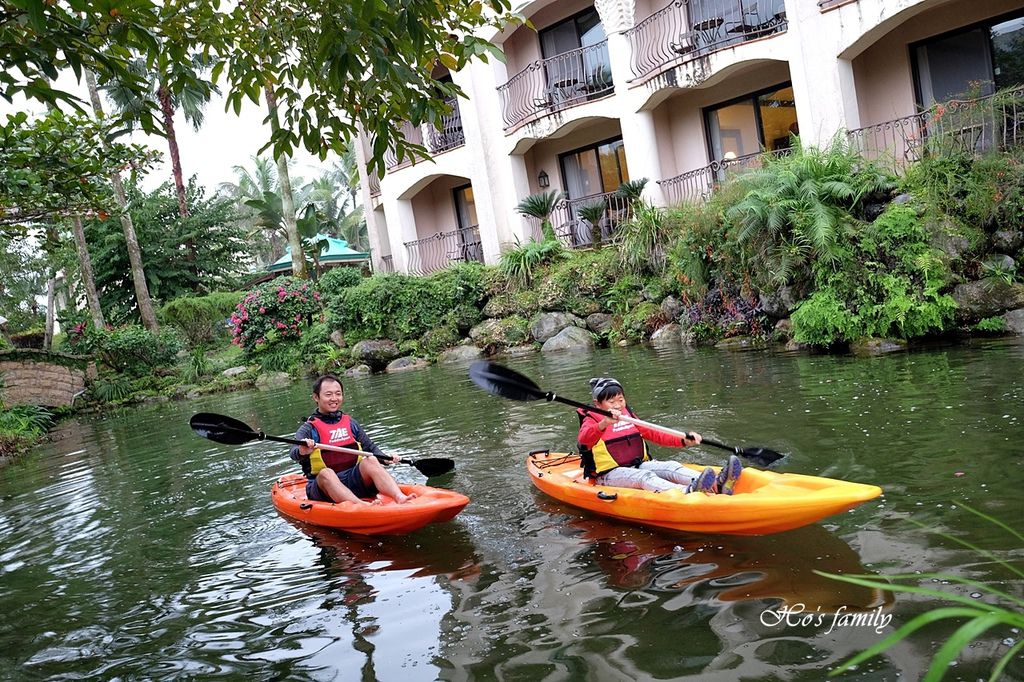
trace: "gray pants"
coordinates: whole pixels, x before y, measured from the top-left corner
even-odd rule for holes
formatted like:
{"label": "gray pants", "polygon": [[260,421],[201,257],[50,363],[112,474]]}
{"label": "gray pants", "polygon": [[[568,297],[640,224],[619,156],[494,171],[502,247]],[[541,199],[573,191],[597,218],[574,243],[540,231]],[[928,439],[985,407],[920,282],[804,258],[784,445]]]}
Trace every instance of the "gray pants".
{"label": "gray pants", "polygon": [[640,463],[638,468],[621,466],[597,477],[596,483],[600,485],[656,491],[662,491],[681,488],[685,490],[692,480],[696,479],[701,472],[687,467],[677,462],[671,461],[652,461]]}

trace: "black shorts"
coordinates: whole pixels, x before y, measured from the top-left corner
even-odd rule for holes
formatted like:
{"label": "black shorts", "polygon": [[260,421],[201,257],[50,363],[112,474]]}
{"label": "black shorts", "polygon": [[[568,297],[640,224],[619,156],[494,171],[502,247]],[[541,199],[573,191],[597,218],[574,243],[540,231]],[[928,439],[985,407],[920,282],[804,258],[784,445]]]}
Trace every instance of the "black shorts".
{"label": "black shorts", "polygon": [[[374,484],[365,484],[357,465],[338,473],[339,480],[357,497],[365,499],[372,499],[378,494]],[[314,476],[307,481],[306,490],[307,498],[314,501],[335,502],[325,492],[321,491]]]}

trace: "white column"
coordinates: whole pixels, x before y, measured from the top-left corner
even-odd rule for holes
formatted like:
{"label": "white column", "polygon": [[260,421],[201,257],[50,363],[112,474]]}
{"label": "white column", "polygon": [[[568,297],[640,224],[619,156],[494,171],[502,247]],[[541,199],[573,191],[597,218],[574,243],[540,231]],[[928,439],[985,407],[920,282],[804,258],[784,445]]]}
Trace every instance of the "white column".
{"label": "white column", "polygon": [[360,126],[358,135],[354,141],[356,158],[360,181],[360,196],[363,206],[370,246],[372,264],[374,272],[380,272],[382,268],[381,258],[389,249],[384,247],[381,232],[386,232],[377,225],[376,216],[373,209],[374,201],[370,194],[369,183],[369,174],[367,168],[367,153],[368,139]]}
{"label": "white column", "polygon": [[391,244],[391,252],[396,272],[409,273],[409,255],[404,243],[413,241],[417,239],[415,216],[411,200],[394,199],[390,194],[384,204],[385,217],[388,225],[388,232]]}
{"label": "white column", "polygon": [[790,17],[789,30],[793,52],[789,62],[801,140],[805,145],[820,146],[828,143],[837,131],[852,130],[861,127],[855,80],[851,61],[837,57],[840,51],[839,36],[834,27],[827,23],[830,17],[821,13],[815,3],[801,3],[789,2],[786,7]]}
{"label": "white column", "polygon": [[[653,116],[651,111],[637,111],[631,106],[625,106],[620,113],[620,125],[630,179],[648,178],[643,194],[652,204],[664,206],[665,202],[661,187],[656,181],[663,179]],[[594,4],[601,17],[607,36],[609,57],[615,89],[616,102],[629,103],[633,98],[626,83],[632,76],[631,66],[632,48],[624,32],[634,25],[634,4],[632,0],[599,0]]]}

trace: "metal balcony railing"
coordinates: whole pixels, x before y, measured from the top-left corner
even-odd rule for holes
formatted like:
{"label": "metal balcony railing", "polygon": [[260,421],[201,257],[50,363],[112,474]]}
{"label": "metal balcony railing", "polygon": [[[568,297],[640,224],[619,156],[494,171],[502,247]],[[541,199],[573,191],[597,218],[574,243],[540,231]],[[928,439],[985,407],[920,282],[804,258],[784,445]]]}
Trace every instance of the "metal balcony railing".
{"label": "metal balcony railing", "polygon": [[381,257],[381,261],[380,272],[384,274],[391,273],[395,272],[395,269],[392,255],[386,255]]}
{"label": "metal balcony railing", "polygon": [[614,88],[606,39],[594,45],[576,49],[550,58],[535,61],[498,88],[502,100],[504,128],[508,130],[522,123],[583,103],[610,95]]}
{"label": "metal balcony railing", "polygon": [[761,167],[763,158],[768,154],[779,156],[791,153],[787,148],[768,152],[755,153],[730,159],[716,160],[707,165],[658,182],[661,186],[666,200],[670,205],[688,202],[706,201],[720,184],[742,171]]}
{"label": "metal balcony railing", "polygon": [[[410,122],[404,122],[400,129],[400,135],[407,141],[419,145],[423,145],[423,138],[421,129],[417,126],[413,126]],[[412,165],[413,159],[407,155],[399,162],[395,151],[389,149],[385,154],[385,170],[390,171]]]}
{"label": "metal balcony railing", "polygon": [[467,228],[461,228],[453,231],[440,233],[424,238],[405,243],[409,258],[409,272],[413,274],[424,275],[443,269],[454,263],[475,261],[483,262],[483,250],[478,226],[475,225]]}
{"label": "metal balcony railing", "polygon": [[[598,223],[601,243],[608,242],[614,238],[618,224],[628,216],[629,204],[626,198],[615,192],[607,192],[574,199],[564,199],[556,204],[551,216],[551,223],[559,240],[569,248],[580,248],[592,246],[594,231],[589,220],[581,216],[580,209],[585,206],[603,204],[604,211]],[[540,219],[531,219],[535,238],[541,239]]]}
{"label": "metal balcony railing", "polygon": [[434,155],[465,145],[465,139],[459,106],[456,98],[449,98],[445,101],[451,108],[451,113],[443,118],[440,130],[430,125],[424,125],[427,149]]}
{"label": "metal balcony railing", "polygon": [[625,33],[632,45],[631,67],[634,81],[654,75],[669,66],[676,66],[708,55],[713,52],[751,40],[787,31],[788,24],[784,0],[674,0],[669,5],[649,16]]}
{"label": "metal balcony railing", "polygon": [[975,99],[955,100],[937,104],[917,114],[850,131],[847,135],[852,148],[863,156],[899,172],[912,163],[926,156],[955,152],[966,152],[972,154],[1024,144],[1024,85]]}
{"label": "metal balcony railing", "polygon": [[381,193],[380,181],[376,174],[368,174],[368,184],[370,196],[373,197],[379,196]]}

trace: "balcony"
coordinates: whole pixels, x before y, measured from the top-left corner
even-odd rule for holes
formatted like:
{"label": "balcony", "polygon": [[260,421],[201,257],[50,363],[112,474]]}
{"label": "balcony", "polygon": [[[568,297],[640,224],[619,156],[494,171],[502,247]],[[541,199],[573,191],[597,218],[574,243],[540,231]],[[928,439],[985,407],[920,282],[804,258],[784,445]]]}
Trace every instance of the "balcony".
{"label": "balcony", "polygon": [[644,80],[665,70],[706,56],[716,51],[786,31],[789,26],[783,0],[674,0],[672,3],[638,23],[635,27],[625,32],[632,45],[631,67],[633,76],[630,82]]}
{"label": "balcony", "polygon": [[729,159],[716,160],[707,165],[658,182],[661,186],[668,205],[675,205],[683,203],[706,201],[718,186],[734,175],[745,170],[761,167],[765,153],[779,156],[791,153],[789,149],[751,154]]}
{"label": "balcony", "polygon": [[[465,145],[465,139],[458,102],[455,98],[450,98],[445,101],[451,108],[451,112],[442,118],[440,130],[429,123],[421,126],[414,126],[408,122],[404,122],[400,130],[401,136],[407,141],[414,144],[424,146],[431,155],[436,155]],[[395,152],[389,149],[385,155],[385,167],[388,172],[413,165],[414,160],[407,156],[399,163]]]}
{"label": "balcony", "polygon": [[380,273],[384,274],[393,273],[395,272],[395,269],[392,255],[386,255],[381,257]]}
{"label": "balcony", "polygon": [[[592,246],[594,233],[590,222],[580,215],[580,209],[585,206],[603,203],[605,210],[599,223],[602,244],[613,240],[618,226],[628,215],[628,200],[616,192],[607,192],[574,199],[564,199],[555,206],[551,216],[551,222],[557,237],[566,246],[574,249]],[[540,237],[540,221],[533,218],[534,233]]]}
{"label": "balcony", "polygon": [[912,163],[926,156],[953,153],[976,154],[995,149],[1003,149],[1024,144],[1024,85],[975,99],[953,100],[935,105],[917,114],[850,131],[847,134],[852,149],[869,159],[900,172]]}
{"label": "balcony", "polygon": [[502,100],[504,129],[508,131],[526,122],[609,95],[614,89],[606,40],[594,45],[576,49],[550,58],[535,61],[498,88]]}
{"label": "balcony", "polygon": [[475,225],[467,228],[461,228],[453,231],[440,233],[425,238],[404,243],[408,254],[409,270],[411,274],[424,275],[441,270],[454,263],[475,261],[483,263],[483,250],[478,226]]}

